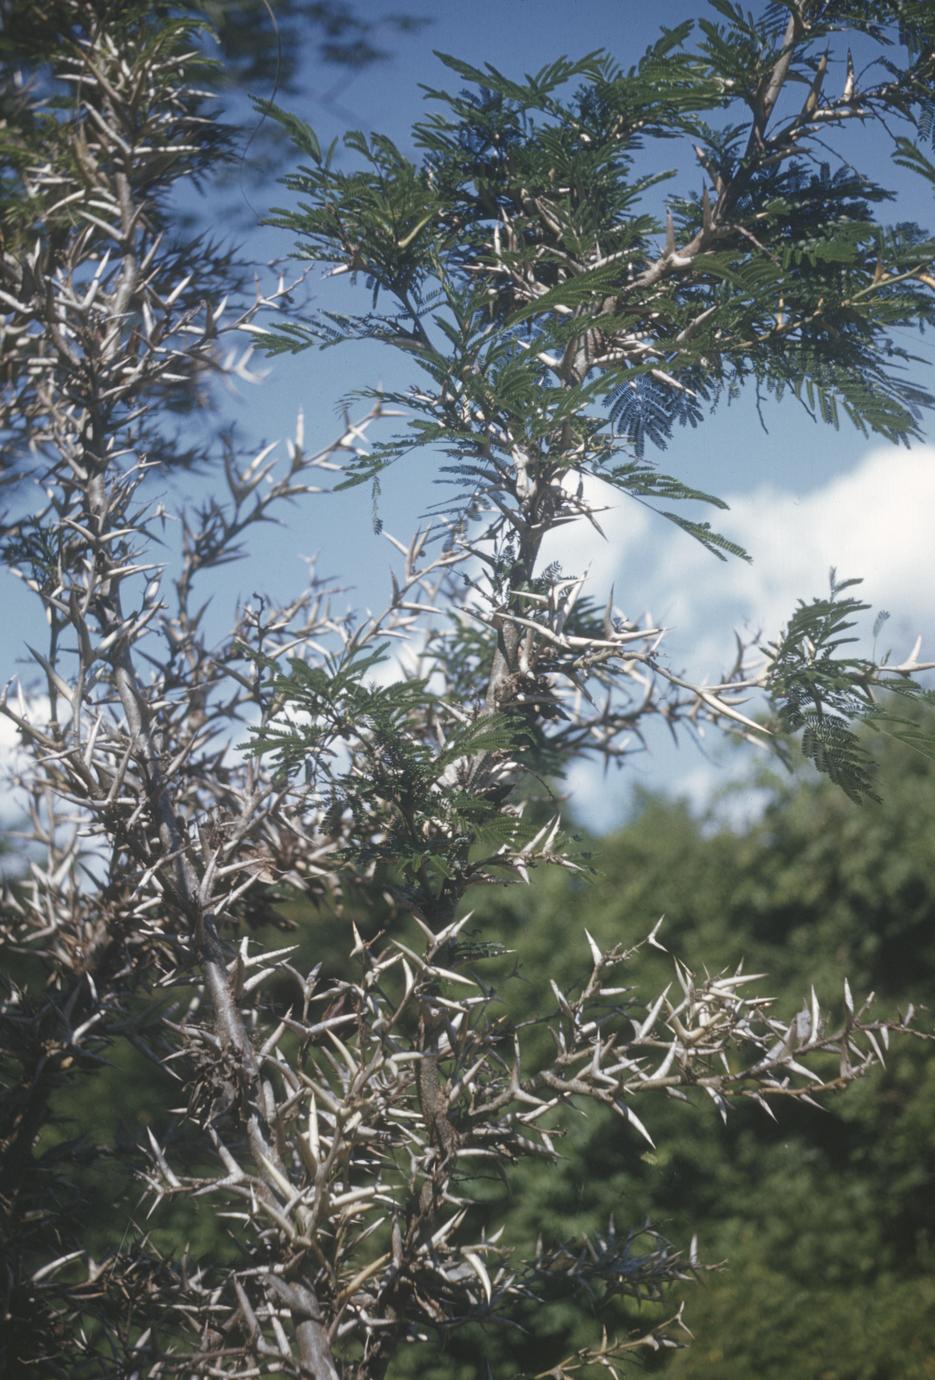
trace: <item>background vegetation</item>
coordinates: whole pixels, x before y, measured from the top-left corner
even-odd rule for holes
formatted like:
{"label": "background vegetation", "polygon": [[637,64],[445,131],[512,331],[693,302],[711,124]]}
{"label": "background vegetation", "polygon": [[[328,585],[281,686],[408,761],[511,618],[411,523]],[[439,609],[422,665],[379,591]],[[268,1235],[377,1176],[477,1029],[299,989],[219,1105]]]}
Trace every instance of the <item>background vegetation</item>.
{"label": "background vegetation", "polygon": [[[727,1264],[685,1288],[686,1320],[698,1340],[683,1351],[646,1362],[687,1380],[785,1380],[795,1355],[797,1380],[917,1380],[935,1375],[935,1201],[931,1192],[931,1147],[935,1140],[935,1069],[924,1048],[903,1040],[886,1066],[822,1108],[789,1104],[775,1124],[757,1107],[737,1105],[724,1125],[706,1107],[668,1104],[653,1116],[654,1152],[617,1119],[588,1107],[563,1145],[559,1165],[522,1164],[488,1189],[510,1204],[511,1237],[532,1242],[539,1232],[556,1243],[651,1222],[683,1249],[696,1230],[701,1261]],[[643,792],[629,824],[606,840],[579,840],[600,875],[597,885],[556,872],[535,873],[531,888],[491,895],[491,929],[512,932],[513,956],[485,963],[513,973],[502,993],[515,1012],[552,975],[561,986],[571,976],[583,926],[606,945],[640,935],[660,912],[667,918],[659,934],[691,964],[769,972],[783,1008],[806,997],[810,979],[830,998],[846,970],[856,988],[875,990],[882,1006],[930,997],[935,973],[931,936],[935,910],[935,799],[930,762],[900,742],[873,743],[881,764],[880,803],[856,807],[825,779],[759,773],[741,788],[764,809],[730,825],[663,796]],[[146,1127],[165,1137],[166,1079],[143,1056],[119,1049],[58,1097],[58,1127],[46,1137],[45,1152],[54,1158],[59,1140],[82,1135],[88,1142],[87,1168],[74,1182],[75,1204],[100,1255],[115,1247],[112,1228],[140,1199],[133,1173]],[[474,1380],[486,1355],[496,1374],[508,1374],[510,1360],[531,1370],[535,1353],[569,1352],[592,1333],[594,1302],[585,1296],[530,1307],[526,1333],[459,1334],[428,1368],[424,1352],[411,1358],[419,1373],[441,1380]],[[148,1224],[153,1249],[172,1261],[189,1245],[195,1257],[236,1258],[237,1242],[205,1205],[177,1202],[163,1207]],[[308,961],[323,950],[340,956],[350,917],[286,905],[281,911]],[[405,1353],[394,1374],[409,1371]],[[728,815],[743,812],[743,794]]]}

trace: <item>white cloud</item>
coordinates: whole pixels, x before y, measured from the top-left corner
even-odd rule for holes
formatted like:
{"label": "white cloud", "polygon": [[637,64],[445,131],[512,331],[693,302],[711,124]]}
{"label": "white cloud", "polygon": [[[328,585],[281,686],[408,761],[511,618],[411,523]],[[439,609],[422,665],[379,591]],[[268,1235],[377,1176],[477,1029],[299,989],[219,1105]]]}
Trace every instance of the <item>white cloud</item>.
{"label": "white cloud", "polygon": [[631,618],[647,609],[671,630],[669,646],[701,673],[698,652],[730,645],[730,628],[746,623],[773,636],[788,618],[797,600],[827,593],[829,567],[835,566],[840,577],[863,576],[859,592],[877,609],[884,607],[893,615],[888,631],[897,652],[907,651],[917,632],[935,634],[935,446],[910,449],[881,448],[870,453],[852,470],[801,496],[769,484],[729,498],[730,512],[714,513],[720,531],[741,544],[754,557],[751,566],[734,558],[721,563],[693,539],[597,481],[588,483],[592,500],[614,505],[599,518],[608,538],[604,543],[585,521],[550,535],[542,561],[560,559],[567,571],[590,571],[589,588],[600,599],[614,583],[616,601]]}
{"label": "white cloud", "polygon": [[[18,779],[29,767],[29,755],[23,743],[19,728],[6,715],[0,715],[0,833],[7,834],[22,827],[27,817],[28,798]],[[5,855],[0,854],[0,877],[7,878],[19,875],[23,870],[31,847],[16,837],[6,839],[10,846]],[[47,722],[51,703],[47,696],[41,695],[29,700],[21,693],[11,699],[16,712],[28,719]]]}
{"label": "white cloud", "polygon": [[723,529],[750,552],[754,563],[715,563],[699,545],[670,539],[661,561],[657,561],[653,582],[668,606],[667,616],[695,638],[713,614],[719,621],[722,608],[772,634],[778,632],[799,598],[826,593],[829,567],[836,567],[839,577],[862,576],[864,583],[857,592],[877,609],[884,607],[893,615],[888,631],[897,652],[908,652],[915,635],[935,632],[935,539],[935,448],[927,447],[907,451],[889,448],[872,451],[851,471],[800,497],[770,485],[730,499],[731,511],[724,515]]}
{"label": "white cloud", "polygon": [[[15,820],[22,818],[24,809],[24,797],[16,785],[16,777],[28,768],[29,759],[19,729],[15,723],[5,715],[0,715],[0,825],[8,826]],[[42,723],[47,722],[50,709],[50,702],[47,696],[41,695],[29,700],[21,694],[13,700],[13,707],[22,717]]]}
{"label": "white cloud", "polygon": [[[603,543],[584,521],[550,536],[542,561],[560,559],[568,572],[591,571],[588,587],[595,598],[605,598],[613,583],[616,603],[632,618],[647,610],[670,630],[666,643],[670,659],[700,678],[717,679],[733,654],[733,628],[745,628],[775,637],[798,601],[827,593],[829,568],[834,566],[840,578],[863,577],[856,593],[878,610],[884,607],[892,617],[881,634],[878,652],[890,647],[898,660],[908,654],[917,634],[923,636],[923,657],[935,657],[935,446],[907,450],[884,446],[867,453],[853,469],[800,496],[771,483],[728,498],[730,512],[712,514],[716,528],[740,544],[754,557],[751,566],[734,558],[722,563],[684,533],[596,481],[590,482],[589,497],[614,506],[599,518],[609,540]],[[675,788],[698,801],[725,776],[685,745],[681,762],[662,749],[655,771],[640,773],[642,779]],[[583,767],[572,779],[573,793],[588,818],[608,824],[611,801],[622,793],[601,783],[596,772]],[[869,636],[873,613],[862,630]]]}

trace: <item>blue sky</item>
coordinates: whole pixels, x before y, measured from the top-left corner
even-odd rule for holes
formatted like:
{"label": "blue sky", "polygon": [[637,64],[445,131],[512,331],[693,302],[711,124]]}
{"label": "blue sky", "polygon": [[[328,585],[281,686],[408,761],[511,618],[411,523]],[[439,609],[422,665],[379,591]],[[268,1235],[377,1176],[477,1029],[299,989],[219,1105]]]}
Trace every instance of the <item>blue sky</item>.
{"label": "blue sky", "polygon": [[[717,410],[698,430],[677,433],[663,462],[665,468],[732,501],[721,528],[753,551],[753,574],[733,563],[727,570],[680,533],[650,526],[641,510],[609,514],[609,546],[596,552],[592,536],[571,534],[560,551],[567,570],[590,564],[597,586],[613,584],[628,614],[651,607],[655,616],[671,623],[675,659],[702,675],[707,657],[729,658],[732,623],[781,621],[799,595],[822,593],[828,566],[868,577],[868,597],[891,608],[894,651],[918,631],[935,632],[930,593],[935,577],[929,514],[935,513],[935,451],[897,452],[852,432],[816,426],[794,400],[764,407],[768,431],[761,428],[751,396]],[[534,70],[557,57],[606,48],[626,67],[657,36],[661,22],[671,25],[709,13],[703,0],[668,0],[656,6],[625,0],[435,0],[427,27],[411,35],[385,34],[390,59],[349,77],[312,59],[302,71],[302,92],[287,102],[328,141],[342,133],[348,116],[358,128],[384,131],[406,150],[410,126],[426,109],[419,82],[442,87],[458,83],[432,53],[436,48],[478,65],[489,61],[511,75]],[[356,606],[383,605],[393,549],[372,531],[369,493],[356,491],[310,500],[290,515],[286,527],[261,531],[246,562],[226,568],[216,585],[216,616],[220,625],[239,592],[266,591],[283,598],[304,578],[302,558],[318,553],[320,571],[338,577]],[[222,399],[222,412],[256,445],[290,434],[300,407],[311,444],[336,435],[335,403],[349,388],[363,383],[408,384],[397,360],[377,347],[356,346],[271,360],[267,382]],[[425,507],[441,497],[432,483],[435,460],[431,455],[413,458],[386,477],[380,512],[388,532],[407,538]],[[878,136],[864,129],[852,136],[862,162],[899,195],[889,218],[931,222],[933,208],[927,187],[892,165]],[[702,797],[718,777],[690,745],[676,756],[661,739],[651,760],[638,759],[631,778]],[[39,637],[33,600],[5,574],[4,671],[9,674],[26,638]],[[574,780],[587,818],[606,828],[626,811],[628,775],[600,787],[593,775],[578,773]],[[256,224],[245,204],[237,236],[249,256],[263,260],[290,252],[287,236]],[[699,176],[689,151],[672,142],[652,152],[692,178]],[[280,187],[248,184],[244,192],[259,213],[289,197]],[[315,272],[310,283],[317,302],[335,306],[338,287]],[[373,18],[418,5],[363,2],[358,10]],[[931,359],[931,346],[922,339],[919,352]],[[716,679],[720,663],[706,666]]]}

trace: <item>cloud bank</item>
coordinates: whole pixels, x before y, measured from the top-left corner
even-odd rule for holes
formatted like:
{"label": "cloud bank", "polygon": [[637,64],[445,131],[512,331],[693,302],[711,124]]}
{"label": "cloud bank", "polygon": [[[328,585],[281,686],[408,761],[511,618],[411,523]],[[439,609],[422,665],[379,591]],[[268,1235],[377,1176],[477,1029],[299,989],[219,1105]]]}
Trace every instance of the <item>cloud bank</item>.
{"label": "cloud bank", "polygon": [[877,608],[884,607],[891,613],[890,636],[911,642],[917,632],[935,631],[935,447],[918,447],[907,451],[888,447],[872,451],[852,470],[801,496],[769,484],[727,498],[731,511],[714,514],[718,528],[752,554],[752,565],[732,558],[723,563],[675,527],[595,480],[590,494],[609,508],[599,519],[608,539],[602,543],[590,525],[582,522],[551,535],[542,560],[560,559],[568,571],[590,570],[590,588],[602,597],[613,583],[616,601],[631,616],[647,608],[672,630],[670,643],[689,650],[707,637],[706,627],[746,621],[772,635],[784,624],[798,599],[826,593],[830,566],[842,577],[860,576],[865,581],[860,592]]}
{"label": "cloud bank", "polygon": [[[852,470],[799,495],[769,483],[727,498],[731,511],[713,514],[717,529],[744,547],[754,559],[750,565],[734,558],[722,563],[683,532],[594,480],[590,497],[609,508],[599,519],[608,539],[602,543],[588,523],[580,523],[552,534],[542,560],[559,559],[567,572],[589,570],[592,595],[604,599],[613,584],[615,601],[631,618],[647,610],[670,631],[666,643],[671,660],[697,677],[715,681],[733,656],[733,628],[776,636],[800,599],[826,594],[832,565],[840,578],[862,577],[858,593],[871,605],[860,650],[868,653],[874,612],[885,608],[891,616],[879,637],[878,654],[890,647],[897,661],[908,654],[917,635],[922,634],[924,657],[935,656],[935,446],[907,450],[884,446],[870,451]],[[659,773],[647,772],[645,778],[700,798],[722,778],[686,745],[677,762],[670,752],[660,753]],[[578,771],[571,783],[589,821],[606,824],[621,811],[621,788],[598,787],[597,773]]]}

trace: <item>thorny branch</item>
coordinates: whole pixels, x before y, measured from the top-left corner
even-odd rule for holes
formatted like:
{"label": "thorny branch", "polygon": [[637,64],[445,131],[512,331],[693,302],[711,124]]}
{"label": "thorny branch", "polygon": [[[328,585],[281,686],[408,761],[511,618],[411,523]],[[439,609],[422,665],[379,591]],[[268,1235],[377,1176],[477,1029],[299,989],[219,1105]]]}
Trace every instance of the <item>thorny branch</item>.
{"label": "thorny branch", "polygon": [[[222,637],[210,633],[202,577],[237,555],[255,527],[370,458],[369,428],[391,410],[378,401],[319,452],[307,452],[301,419],[281,461],[271,446],[244,457],[230,437],[181,447],[166,419],[207,409],[211,379],[250,379],[250,346],[226,349],[287,302],[290,285],[247,291],[230,256],[203,240],[176,242],[165,205],[175,180],[201,176],[225,142],[198,84],[199,59],[187,31],[79,0],[53,75],[73,96],[46,124],[42,156],[19,158],[20,204],[1,257],[3,421],[12,473],[31,468],[42,496],[36,513],[14,510],[4,529],[5,558],[42,604],[48,640],[31,654],[39,680],[9,691],[1,707],[23,741],[17,782],[27,809],[28,870],[7,888],[1,919],[9,951],[42,967],[39,991],[11,987],[1,1015],[6,1060],[19,1074],[0,1128],[0,1214],[10,1260],[1,1304],[12,1329],[7,1361],[37,1360],[58,1376],[79,1357],[107,1375],[290,1376],[379,1380],[399,1347],[474,1322],[493,1325],[554,1289],[593,1285],[652,1300],[697,1267],[653,1233],[615,1234],[517,1259],[474,1199],[475,1175],[529,1156],[551,1157],[572,1106],[603,1103],[652,1143],[646,1094],[715,1102],[805,1100],[848,1083],[882,1058],[891,1032],[910,1030],[913,1012],[882,1020],[845,990],[842,1016],[830,1018],[814,995],[790,1024],[745,990],[748,974],[696,977],[675,960],[672,984],[648,1001],[633,978],[643,945],[602,950],[588,935],[579,991],[543,993],[555,1056],[541,1067],[529,1055],[529,1030],[473,964],[506,956],[474,939],[466,903],[474,887],[526,880],[535,865],[574,866],[557,815],[540,822],[523,789],[584,751],[615,760],[638,745],[648,715],[693,728],[719,723],[761,738],[765,729],[739,707],[765,680],[745,653],[717,685],[691,685],[664,661],[663,629],[613,608],[582,616],[581,580],[537,568],[545,533],[573,519],[599,520],[579,481],[588,442],[566,416],[538,451],[451,386],[438,407],[474,428],[482,472],[468,504],[397,549],[404,561],[386,609],[356,623],[317,579],[283,608],[256,596]],[[187,1107],[149,1134],[145,1175],[151,1213],[168,1201],[206,1197],[237,1235],[237,1264],[161,1261],[143,1237],[107,1261],[93,1261],[42,1202],[45,1169],[33,1153],[56,1089],[126,1039],[187,1089]],[[786,76],[788,39],[752,112],[749,161],[707,204],[701,231],[679,251],[673,241],[605,306],[615,318],[627,296],[680,272],[730,229],[731,212],[755,164],[785,152],[767,128]],[[278,920],[281,901],[328,902],[345,917],[354,947],[304,970],[293,947],[258,947],[249,930]],[[545,365],[571,387],[616,353],[640,362],[652,348],[622,328],[599,341],[589,327]],[[636,1337],[607,1337],[541,1374],[564,1378],[597,1367],[614,1374],[632,1349],[675,1344],[680,1316]],[[211,464],[215,493],[177,515],[152,493],[155,473]],[[548,285],[510,259],[518,233],[502,211],[491,276],[508,279],[514,307],[543,296]],[[809,123],[849,115],[854,95],[806,110]],[[380,683],[378,649],[402,643],[410,654]],[[404,291],[409,335],[429,350],[428,333]],[[139,1019],[155,988],[171,1000],[155,1023]],[[544,244],[556,233],[554,208],[538,199]],[[923,667],[917,653],[879,676],[906,677]],[[83,1321],[105,1318],[107,1360]],[[267,755],[238,750],[249,728]],[[599,245],[575,269],[602,266]],[[198,1146],[184,1155],[179,1126]]]}

